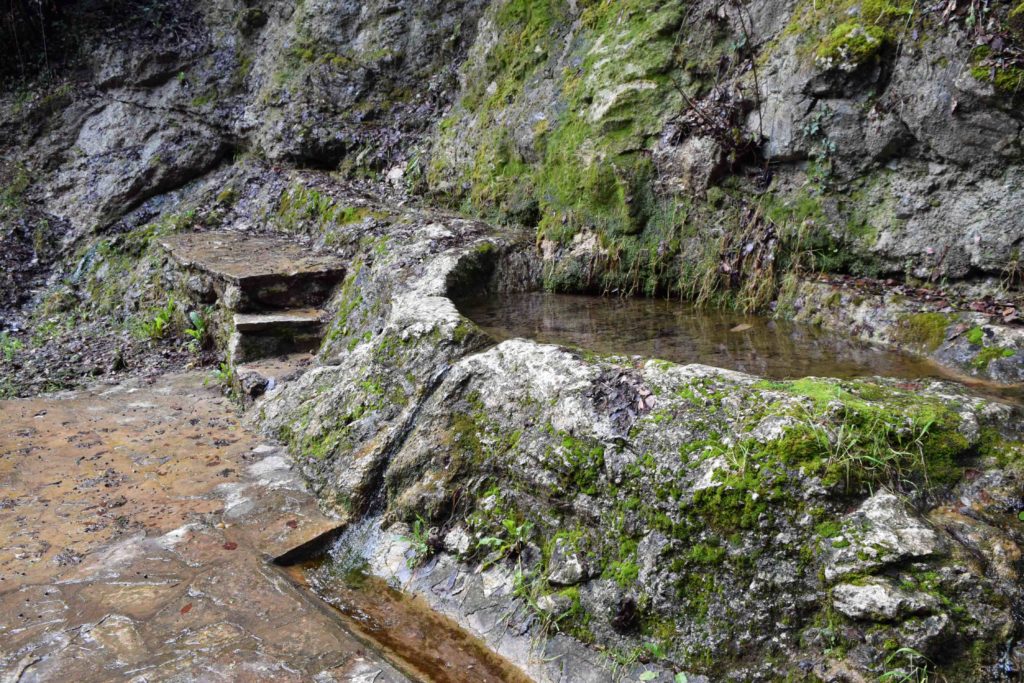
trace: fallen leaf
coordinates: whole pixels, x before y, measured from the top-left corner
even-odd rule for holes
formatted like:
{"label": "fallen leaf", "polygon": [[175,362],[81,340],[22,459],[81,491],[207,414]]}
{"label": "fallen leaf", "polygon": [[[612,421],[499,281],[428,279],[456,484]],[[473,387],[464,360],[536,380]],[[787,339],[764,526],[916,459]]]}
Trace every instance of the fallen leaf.
{"label": "fallen leaf", "polygon": [[238,545],[237,543],[230,541],[223,543],[223,548],[226,550],[233,550],[237,549]]}
{"label": "fallen leaf", "polygon": [[730,333],[731,332],[737,333],[746,331],[752,329],[753,325],[744,323],[736,326],[730,329]]}
{"label": "fallen leaf", "polygon": [[184,615],[191,611],[192,607],[192,603],[188,603],[180,609],[180,614]]}
{"label": "fallen leaf", "polygon": [[285,523],[288,528],[295,529],[298,527],[298,522],[295,520],[290,520]]}

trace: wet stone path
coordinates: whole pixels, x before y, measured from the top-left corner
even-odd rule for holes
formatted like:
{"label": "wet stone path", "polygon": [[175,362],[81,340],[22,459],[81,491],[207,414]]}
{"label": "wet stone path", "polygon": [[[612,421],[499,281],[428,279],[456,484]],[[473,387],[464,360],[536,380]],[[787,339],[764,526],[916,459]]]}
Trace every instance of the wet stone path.
{"label": "wet stone path", "polygon": [[407,679],[353,638],[318,600],[293,585],[269,560],[336,527],[316,507],[282,452],[245,430],[231,403],[195,373],[44,398],[0,402],[0,534],[6,541],[0,553],[0,681],[218,681],[354,681],[382,683]]}

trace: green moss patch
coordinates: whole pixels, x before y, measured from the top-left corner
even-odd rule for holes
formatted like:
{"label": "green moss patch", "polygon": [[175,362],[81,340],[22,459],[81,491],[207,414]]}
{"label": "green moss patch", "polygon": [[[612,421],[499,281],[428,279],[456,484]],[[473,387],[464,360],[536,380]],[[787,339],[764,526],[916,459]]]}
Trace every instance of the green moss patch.
{"label": "green moss patch", "polygon": [[982,370],[987,369],[990,363],[995,360],[1014,356],[1017,352],[1013,349],[998,347],[987,347],[978,352],[972,362],[972,366],[977,369]]}
{"label": "green moss patch", "polygon": [[895,337],[900,344],[930,352],[935,351],[945,341],[947,329],[951,324],[951,318],[946,314],[935,312],[923,312],[901,316]]}
{"label": "green moss patch", "polygon": [[889,39],[887,32],[879,26],[865,25],[859,22],[844,22],[833,29],[818,47],[816,53],[819,60],[832,64],[840,65],[840,68],[851,69],[866,63],[879,54]]}
{"label": "green moss patch", "polygon": [[[971,74],[976,80],[986,83],[990,83],[998,94],[1012,98],[1017,96],[1024,91],[1024,66],[1015,61],[1000,58],[992,53],[991,49],[987,46],[979,46],[971,52]],[[1024,37],[1020,37],[1021,42],[1024,43]]]}

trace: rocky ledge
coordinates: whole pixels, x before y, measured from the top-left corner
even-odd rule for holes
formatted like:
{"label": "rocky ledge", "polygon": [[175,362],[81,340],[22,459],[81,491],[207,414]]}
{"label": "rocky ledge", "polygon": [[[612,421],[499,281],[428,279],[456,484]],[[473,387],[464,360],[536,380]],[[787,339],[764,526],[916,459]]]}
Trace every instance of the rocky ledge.
{"label": "rocky ledge", "polygon": [[[470,290],[533,286],[540,277],[530,250],[469,220],[420,218],[392,222],[351,264],[345,281],[328,307],[335,315],[315,368],[259,401],[251,416],[262,429],[288,443],[323,506],[351,520],[382,513],[385,532],[411,565],[446,566],[457,575],[484,576],[489,591],[539,639],[570,636],[626,666],[649,660],[655,674],[757,681],[804,675],[829,680],[864,680],[892,671],[937,672],[951,680],[999,680],[1015,672],[1024,655],[1017,642],[1022,495],[1018,408],[980,398],[951,383],[813,379],[775,382],[704,366],[680,366],[653,359],[602,357],[516,339],[496,345],[458,313],[450,297]],[[446,602],[433,591],[433,601],[479,632],[492,630],[467,603]],[[379,572],[394,573],[396,563],[379,562]],[[431,597],[430,581],[411,582]]]}

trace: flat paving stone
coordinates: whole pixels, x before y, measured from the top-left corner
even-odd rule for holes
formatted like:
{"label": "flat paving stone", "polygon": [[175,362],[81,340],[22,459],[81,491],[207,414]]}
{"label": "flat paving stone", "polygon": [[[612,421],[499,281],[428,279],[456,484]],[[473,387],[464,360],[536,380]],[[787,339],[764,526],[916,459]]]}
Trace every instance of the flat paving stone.
{"label": "flat paving stone", "polygon": [[257,236],[231,231],[174,234],[161,239],[161,244],[189,275],[189,287],[205,301],[217,300],[228,309],[241,312],[255,312],[321,306],[344,276],[346,267],[341,259],[328,253],[321,253],[283,236]]}

